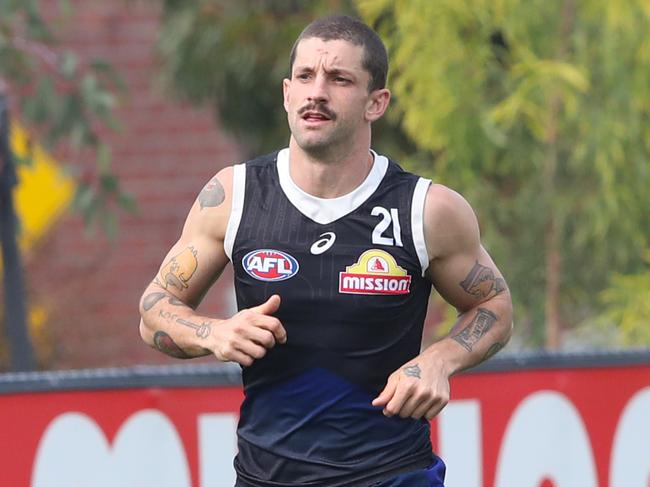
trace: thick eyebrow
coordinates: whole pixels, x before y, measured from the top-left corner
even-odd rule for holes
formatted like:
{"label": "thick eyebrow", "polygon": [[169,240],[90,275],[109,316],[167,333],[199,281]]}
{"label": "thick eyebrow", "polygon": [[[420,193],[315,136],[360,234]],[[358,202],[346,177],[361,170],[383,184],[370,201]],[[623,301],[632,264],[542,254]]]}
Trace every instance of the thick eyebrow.
{"label": "thick eyebrow", "polygon": [[353,72],[343,69],[337,68],[335,68],[331,70],[325,70],[326,73],[331,76],[337,76],[341,75],[347,78],[357,79],[356,78]]}
{"label": "thick eyebrow", "polygon": [[[327,74],[332,75],[341,74],[345,76],[354,76],[354,70],[342,68],[333,68],[331,69],[323,69]],[[314,67],[306,65],[296,66],[292,69],[297,73],[299,72],[304,73],[305,71],[310,72],[314,71]]]}
{"label": "thick eyebrow", "polygon": [[[347,70],[342,68],[334,68],[329,70],[324,68],[325,73],[331,76],[336,76],[341,75],[349,78],[356,79],[355,73],[351,70]],[[296,73],[312,72],[314,71],[313,67],[305,65],[300,66],[296,66],[293,71]]]}

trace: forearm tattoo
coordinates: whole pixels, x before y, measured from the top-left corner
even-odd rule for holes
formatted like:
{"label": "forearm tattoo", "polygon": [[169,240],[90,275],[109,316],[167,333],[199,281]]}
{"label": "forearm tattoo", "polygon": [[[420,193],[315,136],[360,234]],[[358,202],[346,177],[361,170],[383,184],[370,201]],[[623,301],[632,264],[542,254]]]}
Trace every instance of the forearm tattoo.
{"label": "forearm tattoo", "polygon": [[220,205],[225,199],[225,192],[223,187],[217,178],[215,177],[209,181],[199,194],[198,199],[201,210],[207,207],[215,207]]}
{"label": "forearm tattoo", "polygon": [[212,326],[210,322],[204,322],[199,325],[191,321],[180,318],[177,318],[176,322],[183,325],[194,329],[196,336],[202,339],[206,338],[210,335]]}
{"label": "forearm tattoo", "polygon": [[490,347],[484,356],[482,360],[483,361],[487,360],[493,356],[501,350],[504,346],[504,344],[499,342],[496,342]]}
{"label": "forearm tattoo", "polygon": [[417,363],[409,366],[405,366],[403,369],[404,374],[409,377],[421,378],[421,371]]}
{"label": "forearm tattoo", "polygon": [[178,346],[168,334],[162,331],[157,331],[154,335],[154,343],[156,348],[163,353],[172,357],[183,359],[191,358],[191,356],[189,355]]}
{"label": "forearm tattoo", "polygon": [[451,337],[466,349],[471,352],[474,346],[492,327],[498,319],[497,315],[485,308],[479,308],[476,315],[462,331]]}
{"label": "forearm tattoo", "polygon": [[164,292],[154,292],[144,297],[142,304],[144,311],[148,311],[152,309],[157,303],[166,297],[168,298],[168,303],[175,306],[186,305],[182,301],[175,297]]}
{"label": "forearm tattoo", "polygon": [[157,282],[160,286],[167,290],[169,286],[182,290],[188,288],[188,283],[198,266],[197,251],[194,247],[189,246],[179,254],[175,256],[166,264],[162,267],[159,274],[160,278]]}
{"label": "forearm tattoo", "polygon": [[477,299],[482,299],[494,296],[500,294],[505,291],[507,287],[504,279],[495,277],[493,270],[488,267],[481,265],[477,261],[470,272],[462,282],[460,282],[460,286],[469,294],[473,296]]}
{"label": "forearm tattoo", "polygon": [[206,321],[200,324],[195,323],[189,320],[185,319],[181,317],[176,314],[163,310],[159,310],[159,316],[170,323],[177,323],[190,328],[194,329],[197,337],[203,339],[207,338],[211,334],[212,325],[210,321]]}

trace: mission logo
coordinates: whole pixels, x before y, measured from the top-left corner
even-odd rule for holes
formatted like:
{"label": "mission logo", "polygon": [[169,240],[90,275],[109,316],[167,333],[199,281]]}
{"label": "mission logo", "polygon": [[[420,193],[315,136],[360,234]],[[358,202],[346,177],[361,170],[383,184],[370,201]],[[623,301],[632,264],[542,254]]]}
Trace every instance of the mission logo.
{"label": "mission logo", "polygon": [[346,272],[340,272],[339,281],[339,292],[350,294],[389,295],[409,294],[410,290],[411,277],[406,270],[399,266],[393,256],[383,250],[371,249],[363,253],[355,264],[346,267]]}
{"label": "mission logo", "polygon": [[263,281],[280,281],[288,279],[296,275],[299,269],[298,261],[292,256],[284,252],[270,249],[261,249],[247,253],[242,260],[242,264],[245,271],[254,278]]}

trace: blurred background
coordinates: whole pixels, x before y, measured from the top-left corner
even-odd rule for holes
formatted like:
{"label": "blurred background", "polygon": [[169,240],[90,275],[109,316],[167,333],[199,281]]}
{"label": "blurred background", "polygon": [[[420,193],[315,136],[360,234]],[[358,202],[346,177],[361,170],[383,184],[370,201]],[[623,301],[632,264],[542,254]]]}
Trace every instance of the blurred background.
{"label": "blurred background", "polygon": [[[188,2],[173,0],[1,0],[0,9],[0,179],[3,292],[1,311],[0,370],[49,370],[174,362],[140,341],[138,299],[179,234],[185,217],[202,186],[220,168],[287,145],[288,131],[280,93],[292,43],[303,27],[320,13],[343,12],[362,17],[382,35],[390,54],[389,86],[395,95],[388,115],[373,128],[374,148],[410,169],[459,191],[470,201],[479,219],[484,243],[507,278],[515,301],[515,332],[504,354],[537,349],[576,351],[650,347],[650,27],[650,4],[643,0],[506,0],[487,2],[479,0],[315,0],[207,0]],[[203,311],[223,318],[236,311],[230,275],[226,273],[204,300]],[[433,295],[424,340],[428,344],[448,330],[455,312]]]}

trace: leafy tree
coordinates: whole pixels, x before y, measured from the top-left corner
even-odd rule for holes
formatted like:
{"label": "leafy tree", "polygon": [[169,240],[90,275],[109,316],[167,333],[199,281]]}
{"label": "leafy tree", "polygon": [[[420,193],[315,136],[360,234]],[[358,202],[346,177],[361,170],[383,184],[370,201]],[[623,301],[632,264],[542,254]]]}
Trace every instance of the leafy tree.
{"label": "leafy tree", "polygon": [[[598,297],[613,273],[635,273],[643,264],[643,252],[650,242],[650,95],[650,6],[642,0],[597,0],[549,2],[541,0],[505,0],[498,2],[459,0],[357,0],[356,5],[365,18],[376,26],[388,44],[392,64],[391,79],[406,133],[431,156],[430,176],[463,192],[478,212],[487,245],[508,278],[516,302],[517,338],[525,343],[559,347],[561,329],[591,318],[599,309]],[[616,277],[613,289],[622,290],[626,282]],[[626,325],[634,328],[648,324],[638,322]]]}
{"label": "leafy tree", "polygon": [[[116,102],[115,92],[125,90],[120,79],[107,63],[100,59],[83,62],[73,53],[58,44],[52,25],[42,17],[37,0],[0,0],[0,113],[0,157],[2,181],[2,227],[3,267],[5,287],[4,320],[2,324],[7,340],[2,342],[11,349],[11,367],[15,370],[31,369],[35,365],[29,336],[26,327],[26,312],[19,251],[15,242],[15,222],[11,189],[15,182],[13,163],[17,158],[9,148],[9,119],[5,110],[7,96],[15,113],[13,123],[17,120],[26,125],[35,140],[49,148],[56,148],[60,142],[65,142],[65,152],[70,161],[94,160],[96,171],[88,170],[88,164],[78,176],[73,207],[81,213],[89,229],[99,222],[110,237],[115,235],[117,224],[115,205],[134,210],[133,200],[121,190],[118,180],[112,172],[110,150],[104,138],[107,131],[119,128],[113,113]],[[57,2],[63,20],[70,18],[71,6],[67,0]],[[18,163],[31,164],[32,155],[29,151]],[[4,355],[4,345],[0,351],[0,357]]]}
{"label": "leafy tree", "polygon": [[163,68],[168,86],[195,104],[207,103],[213,106],[222,123],[240,142],[245,151],[250,154],[273,149],[289,140],[286,118],[281,101],[281,82],[288,72],[288,60],[292,42],[312,16],[329,10],[346,11],[350,9],[350,2],[343,0],[312,1],[288,0],[271,2],[259,0],[247,0],[236,2],[225,0],[203,0],[196,2],[183,2],[175,0],[165,0],[163,4],[163,23],[158,44],[160,53],[165,62]]}
{"label": "leafy tree", "polygon": [[[71,51],[60,46],[51,24],[42,17],[37,0],[2,0],[0,4],[0,91],[7,92],[17,107],[18,117],[29,126],[36,140],[52,148],[64,140],[69,163],[93,159],[97,171],[79,172],[73,206],[81,213],[88,224],[101,223],[111,236],[115,233],[116,221],[115,204],[130,210],[134,209],[134,201],[121,190],[119,183],[112,171],[110,149],[104,139],[107,131],[120,129],[114,113],[117,100],[116,93],[124,92],[124,85],[111,66],[101,59],[82,61]],[[59,13],[64,22],[71,18],[71,6],[68,0],[58,0]],[[30,163],[27,157],[22,163]]]}
{"label": "leafy tree", "polygon": [[[210,104],[224,127],[234,135],[248,156],[270,151],[287,144],[289,135],[285,112],[282,105],[282,79],[288,76],[290,51],[294,41],[304,27],[317,16],[334,13],[356,14],[351,0],[281,0],[277,1],[247,0],[236,2],[228,0],[204,0],[193,2],[166,0],[163,4],[163,22],[158,43],[158,51],[162,59],[165,85],[172,91],[195,104]],[[396,127],[395,120],[388,120],[375,126],[376,140],[381,141],[378,148],[396,157],[415,151],[413,145]]]}
{"label": "leafy tree", "polygon": [[650,344],[650,297],[650,249],[646,253],[646,266],[643,272],[627,275],[615,274],[609,287],[601,293],[601,298],[607,307],[600,316],[598,322],[605,329],[612,324],[616,325],[619,331],[618,336],[621,345],[637,346],[644,344]]}

